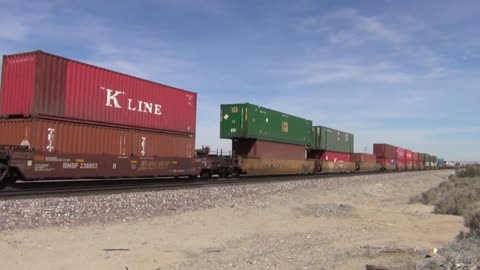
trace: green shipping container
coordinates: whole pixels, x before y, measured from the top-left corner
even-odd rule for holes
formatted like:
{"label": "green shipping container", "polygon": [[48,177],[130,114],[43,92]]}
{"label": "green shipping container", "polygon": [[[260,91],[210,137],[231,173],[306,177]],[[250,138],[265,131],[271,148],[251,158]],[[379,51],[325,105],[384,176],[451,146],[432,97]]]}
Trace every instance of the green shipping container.
{"label": "green shipping container", "polygon": [[338,152],[353,153],[354,151],[354,136],[353,134],[321,126],[315,126],[311,128],[313,137],[312,141],[313,143],[311,149],[316,150],[322,150]]}
{"label": "green shipping container", "polygon": [[221,138],[231,139],[250,138],[285,143],[304,145],[311,145],[312,134],[311,136],[312,121],[262,107],[247,103],[242,104],[226,104],[221,105],[220,133]]}
{"label": "green shipping container", "polygon": [[429,165],[430,159],[430,155],[425,153],[424,155],[424,159],[423,160],[425,165]]}

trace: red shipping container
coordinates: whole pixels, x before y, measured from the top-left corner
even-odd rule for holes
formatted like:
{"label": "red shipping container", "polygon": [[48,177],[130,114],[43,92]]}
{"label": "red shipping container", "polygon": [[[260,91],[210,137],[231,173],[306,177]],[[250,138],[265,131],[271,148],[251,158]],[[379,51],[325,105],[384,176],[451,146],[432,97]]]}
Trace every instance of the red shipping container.
{"label": "red shipping container", "polygon": [[350,153],[335,152],[327,151],[310,151],[308,154],[308,158],[312,159],[316,159],[320,160],[338,162],[351,162],[352,158]]}
{"label": "red shipping container", "polygon": [[90,125],[71,122],[56,121],[34,118],[26,119],[9,119],[0,121],[0,130],[5,131],[0,138],[0,144],[13,145],[22,145],[29,146],[39,151],[55,153],[103,154],[112,155],[127,156],[131,155],[142,156],[175,157],[193,157],[194,153],[194,137],[162,133],[157,133],[121,128],[114,128],[102,126]]}
{"label": "red shipping container", "polygon": [[352,161],[355,162],[373,163],[376,163],[376,155],[363,153],[356,153],[352,154]]}
{"label": "red shipping container", "polygon": [[404,163],[405,157],[405,149],[398,147],[397,147],[396,151],[397,153],[397,157],[396,155],[397,161],[401,161],[400,160]]}
{"label": "red shipping container", "polygon": [[268,141],[246,139],[244,140],[232,140],[232,147],[233,151],[237,156],[244,157],[257,158],[268,159],[291,160],[305,160],[306,151],[305,146],[299,145],[280,143]]}
{"label": "red shipping container", "polygon": [[409,150],[405,149],[405,159],[408,161],[412,161],[413,159],[413,152]]}
{"label": "red shipping container", "polygon": [[374,144],[373,150],[374,148],[374,154],[378,157],[385,158],[396,159],[397,157],[397,147],[387,144]]}
{"label": "red shipping container", "polygon": [[396,168],[396,160],[394,159],[389,158],[377,157],[377,163],[380,164],[383,169],[391,170],[395,170]]}
{"label": "red shipping container", "polygon": [[423,169],[424,169],[425,165],[424,167],[423,161],[418,160],[416,164],[416,168]]}
{"label": "red shipping container", "polygon": [[397,159],[396,162],[398,171],[399,170],[405,170],[406,168],[406,166],[405,159]]}
{"label": "red shipping container", "polygon": [[419,159],[419,153],[415,152],[413,152],[412,157],[413,157],[413,161],[418,161]]}
{"label": "red shipping container", "polygon": [[25,116],[49,116],[126,126],[193,134],[195,134],[197,97],[195,93],[130,76],[39,51],[8,56],[4,56],[3,61],[2,80],[0,100],[0,116],[20,115]]}

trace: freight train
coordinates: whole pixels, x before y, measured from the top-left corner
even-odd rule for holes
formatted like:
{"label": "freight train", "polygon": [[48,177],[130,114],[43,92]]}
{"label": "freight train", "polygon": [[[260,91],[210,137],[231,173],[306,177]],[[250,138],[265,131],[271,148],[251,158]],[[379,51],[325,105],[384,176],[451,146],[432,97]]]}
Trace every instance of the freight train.
{"label": "freight train", "polygon": [[40,51],[3,56],[3,61],[0,102],[0,189],[18,180],[31,181],[46,179],[114,178],[139,177],[196,177],[255,175],[283,175],[334,172],[341,173],[363,171],[431,169],[436,167],[437,161],[435,156],[415,152],[388,144],[374,144],[374,154],[354,153],[354,135],[326,127],[313,125],[312,121],[252,104],[246,103],[221,105],[220,138],[232,139],[232,153],[228,156],[210,154],[208,147],[195,151],[197,93],[146,80]]}

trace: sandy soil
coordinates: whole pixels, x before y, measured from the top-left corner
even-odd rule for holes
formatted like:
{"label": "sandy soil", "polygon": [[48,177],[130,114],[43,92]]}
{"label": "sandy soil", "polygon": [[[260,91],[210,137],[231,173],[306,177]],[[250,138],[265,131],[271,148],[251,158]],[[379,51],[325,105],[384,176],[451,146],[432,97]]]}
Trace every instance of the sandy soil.
{"label": "sandy soil", "polygon": [[451,241],[459,231],[463,229],[461,217],[431,214],[432,209],[426,205],[408,204],[409,197],[439,184],[451,172],[447,171],[428,172],[396,175],[376,181],[360,182],[346,186],[328,188],[322,191],[298,192],[279,194],[265,199],[262,207],[248,205],[232,205],[226,208],[212,208],[168,216],[163,216],[140,221],[135,224],[96,225],[67,228],[42,228],[10,231],[0,234],[0,269],[171,269],[364,269],[365,264],[396,265],[425,256],[425,250],[442,246]]}

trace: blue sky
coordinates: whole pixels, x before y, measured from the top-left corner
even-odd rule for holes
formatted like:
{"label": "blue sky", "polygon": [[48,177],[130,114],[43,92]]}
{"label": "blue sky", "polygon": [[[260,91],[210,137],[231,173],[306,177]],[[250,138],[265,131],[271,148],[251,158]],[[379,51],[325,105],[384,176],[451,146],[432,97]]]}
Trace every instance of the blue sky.
{"label": "blue sky", "polygon": [[5,54],[39,49],[198,92],[197,145],[209,145],[213,148],[230,149],[229,140],[219,140],[219,103],[249,102],[311,119],[317,124],[354,132],[357,151],[372,150],[372,142],[387,142],[421,152],[433,153],[451,160],[480,160],[480,1],[328,1],[305,0],[291,1],[166,0],[148,1],[46,1],[0,0],[0,53]]}

